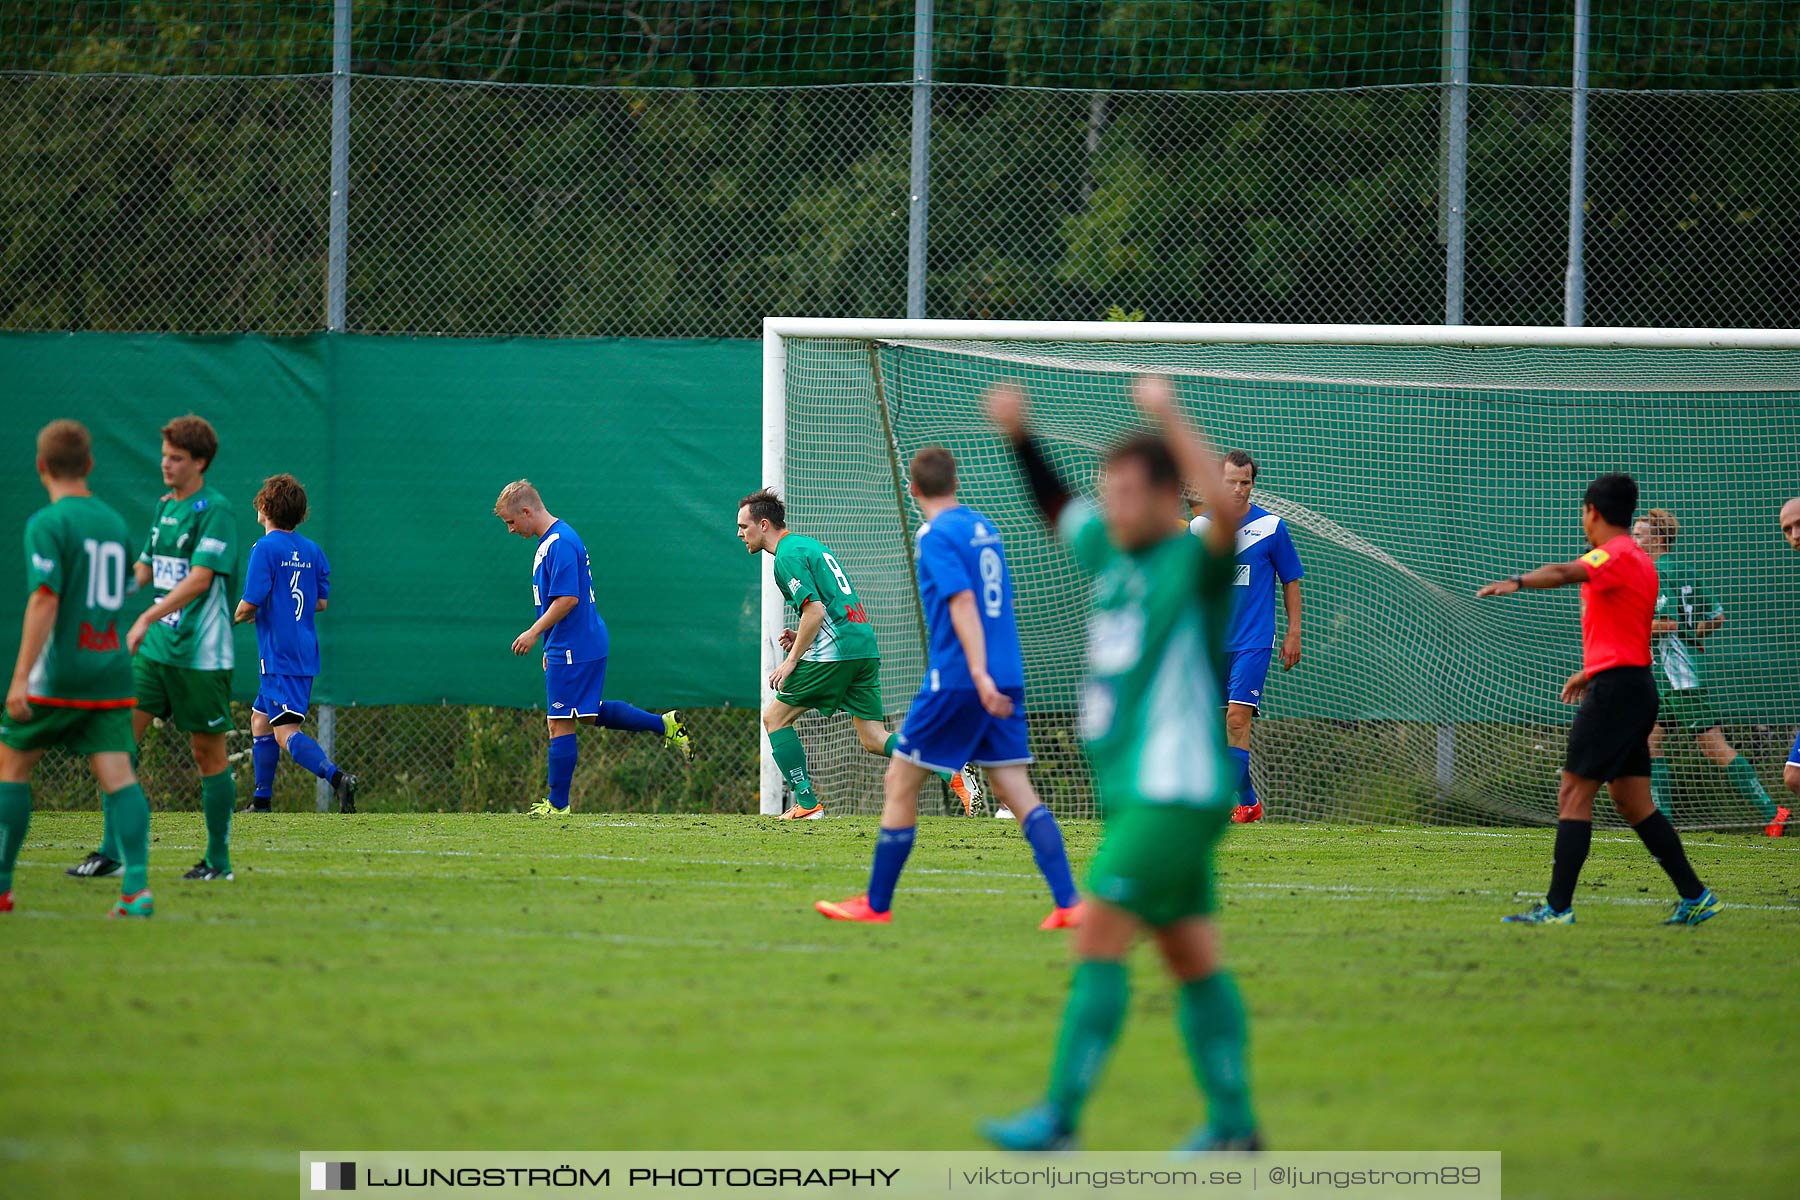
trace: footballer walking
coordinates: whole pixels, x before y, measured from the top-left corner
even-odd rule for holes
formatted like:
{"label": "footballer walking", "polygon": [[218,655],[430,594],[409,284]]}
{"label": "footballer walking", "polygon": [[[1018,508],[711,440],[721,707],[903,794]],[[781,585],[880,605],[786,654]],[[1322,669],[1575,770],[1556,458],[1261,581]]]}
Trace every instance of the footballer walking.
{"label": "footballer walking", "polygon": [[[1042,1151],[1072,1147],[1086,1102],[1121,1032],[1129,1004],[1128,952],[1147,930],[1179,985],[1176,1013],[1191,1071],[1207,1102],[1207,1120],[1181,1148],[1192,1152],[1254,1150],[1262,1146],[1250,1095],[1247,1016],[1233,976],[1223,965],[1215,923],[1214,846],[1230,827],[1237,782],[1219,714],[1214,637],[1233,590],[1235,520],[1217,461],[1203,435],[1180,416],[1169,381],[1142,377],[1134,383],[1134,401],[1160,433],[1136,437],[1112,449],[1101,477],[1102,506],[1072,497],[1029,431],[1021,386],[997,384],[986,397],[990,419],[1011,442],[1029,491],[1083,573],[1092,580],[1079,731],[1092,766],[1105,835],[1092,863],[1083,919],[1074,939],[1076,960],[1044,1100],[1011,1117],[983,1122],[982,1133],[1003,1150]],[[1184,477],[1218,517],[1197,537],[1188,536],[1178,518]]]}
{"label": "footballer walking", "polygon": [[547,774],[548,796],[529,809],[534,817],[568,813],[571,785],[578,758],[575,728],[578,723],[631,731],[661,733],[668,744],[691,757],[691,741],[677,712],[655,714],[618,701],[602,700],[610,639],[595,602],[589,555],[573,528],[547,511],[537,490],[527,479],[506,484],[493,509],[511,533],[536,540],[531,586],[538,619],[512,641],[514,655],[528,655],[542,636],[549,734]]}
{"label": "footballer walking", "polygon": [[93,465],[89,431],[77,422],[58,419],[37,435],[37,471],[51,502],[28,518],[24,539],[29,592],[18,653],[0,719],[0,914],[13,911],[12,876],[31,816],[30,777],[46,749],[56,744],[87,760],[103,795],[103,807],[117,859],[122,894],[110,912],[113,917],[149,917],[154,911],[148,884],[149,806],[132,767],[133,670],[118,624],[126,593],[127,529],[117,512],[91,494],[87,481]]}
{"label": "footballer walking", "polygon": [[[749,553],[771,554],[775,579],[788,605],[798,613],[797,629],[783,629],[780,642],[785,655],[768,680],[775,695],[762,714],[775,764],[794,791],[794,802],[781,819],[815,819],[824,816],[824,805],[812,788],[805,751],[793,726],[809,709],[828,716],[841,709],[849,714],[862,747],[871,754],[891,759],[899,737],[884,725],[879,644],[863,603],[839,559],[820,542],[787,529],[785,504],[774,492],[764,489],[743,498],[737,513],[737,533]],[[977,794],[969,771],[939,772],[970,815]]]}
{"label": "footballer walking", "polygon": [[1664,925],[1697,925],[1717,914],[1722,906],[1691,868],[1678,833],[1652,800],[1649,740],[1657,721],[1660,700],[1651,669],[1651,633],[1659,587],[1656,567],[1631,534],[1639,487],[1628,474],[1611,473],[1596,478],[1585,491],[1581,521],[1590,552],[1573,561],[1551,564],[1479,588],[1479,597],[1507,596],[1526,589],[1550,589],[1580,585],[1583,666],[1566,681],[1561,694],[1564,702],[1580,704],[1569,733],[1560,785],[1551,881],[1545,900],[1524,912],[1502,918],[1509,923],[1574,924],[1573,897],[1591,842],[1594,799],[1602,785],[1607,786],[1614,806],[1674,883],[1679,899]]}
{"label": "footballer walking", "polygon": [[243,594],[234,613],[234,623],[255,621],[260,677],[258,694],[251,708],[252,754],[254,787],[251,811],[269,812],[281,750],[332,788],[341,813],[353,813],[356,777],[337,768],[317,741],[302,731],[320,661],[314,614],[326,610],[330,593],[330,565],[321,547],[295,530],[306,519],[308,503],[304,487],[290,474],[278,474],[265,480],[255,499],[256,518],[266,533],[252,546],[246,568]]}
{"label": "footballer walking", "polygon": [[928,670],[897,736],[884,780],[884,804],[866,893],[840,902],[818,901],[814,909],[833,920],[887,924],[899,877],[915,843],[919,790],[930,774],[948,774],[967,762],[983,768],[995,799],[1011,811],[1051,892],[1054,908],[1038,927],[1047,930],[1079,926],[1082,912],[1059,826],[1050,810],[1039,802],[1030,779],[1031,756],[1025,712],[1025,676],[1003,543],[995,523],[958,501],[956,462],[948,450],[934,445],[916,452],[909,465],[910,491],[926,520],[916,534],[917,583],[928,636]]}
{"label": "footballer walking", "polygon": [[[137,706],[132,716],[134,741],[140,744],[154,720],[161,719],[188,736],[198,774],[208,843],[203,857],[182,878],[192,880],[231,880],[230,830],[236,795],[225,740],[232,727],[230,704],[234,659],[231,584],[238,571],[238,528],[229,500],[204,478],[218,453],[218,437],[209,422],[191,414],[169,422],[162,430],[161,479],[170,490],[159,500],[147,539],[132,571],[137,585],[154,584],[155,599],[130,628],[126,641],[132,653]],[[107,876],[120,872],[119,849],[111,821],[105,822],[101,847],[66,873],[79,877]]]}

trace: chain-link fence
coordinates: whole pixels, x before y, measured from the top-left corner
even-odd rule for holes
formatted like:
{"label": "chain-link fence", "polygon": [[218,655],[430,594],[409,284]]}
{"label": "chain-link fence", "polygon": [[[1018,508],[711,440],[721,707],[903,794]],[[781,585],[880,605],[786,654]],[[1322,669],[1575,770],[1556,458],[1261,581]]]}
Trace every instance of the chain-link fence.
{"label": "chain-link fence", "polygon": [[[1409,322],[1556,324],[1564,318],[1572,208],[1585,214],[1585,322],[1595,325],[1800,325],[1800,11],[1794,4],[1424,0],[1187,3],[1183,0],[845,0],[789,5],[715,0],[21,0],[0,10],[0,329],[292,333],[317,331],[482,336],[755,337],[766,314],[889,316],[951,317],[1093,319],[1116,309],[1158,320]],[[536,794],[541,719],[492,710],[347,710],[339,715],[341,755],[371,780],[371,801],[473,809]],[[599,803],[742,807],[752,802],[754,718],[717,712],[696,720],[703,760],[680,777],[617,734],[586,759],[577,787]],[[191,791],[176,777],[145,768],[160,799]],[[1585,191],[1571,204],[1571,155],[1585,165]]]}

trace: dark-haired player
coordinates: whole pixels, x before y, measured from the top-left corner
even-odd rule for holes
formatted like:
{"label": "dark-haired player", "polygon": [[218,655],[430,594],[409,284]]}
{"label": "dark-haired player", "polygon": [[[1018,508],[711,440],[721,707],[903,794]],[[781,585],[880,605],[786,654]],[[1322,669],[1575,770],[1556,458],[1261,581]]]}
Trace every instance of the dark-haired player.
{"label": "dark-haired player", "polygon": [[888,923],[894,890],[915,841],[918,793],[930,773],[951,771],[970,761],[984,770],[996,800],[1012,812],[1050,889],[1055,907],[1039,926],[1046,930],[1079,926],[1082,910],[1059,827],[1050,810],[1039,802],[1030,778],[1031,755],[1024,706],[1025,673],[1013,605],[1012,583],[999,530],[991,520],[958,501],[956,462],[948,449],[929,445],[911,458],[909,489],[926,520],[916,533],[917,580],[929,643],[927,675],[902,724],[884,780],[884,803],[867,892],[840,902],[818,901],[815,909],[832,920]]}
{"label": "dark-haired player", "polygon": [[[231,593],[239,562],[237,522],[228,498],[205,481],[220,447],[215,429],[203,418],[189,414],[172,420],[162,428],[161,471],[168,492],[158,501],[150,532],[132,572],[137,585],[154,584],[155,601],[133,624],[125,641],[132,652],[137,706],[133,714],[134,739],[140,746],[153,721],[159,719],[188,735],[199,778],[208,845],[201,861],[182,877],[193,880],[230,879],[230,828],[236,797],[225,741],[233,726],[230,705],[234,658]],[[120,872],[116,841],[108,822],[100,848],[66,873],[79,877],[107,876]]]}
{"label": "dark-haired player", "polygon": [[1202,537],[1216,514],[1228,518],[1236,525],[1234,597],[1230,626],[1224,646],[1226,730],[1231,756],[1237,761],[1239,801],[1232,818],[1235,824],[1261,821],[1264,810],[1253,786],[1250,763],[1252,722],[1260,710],[1266,680],[1276,649],[1275,597],[1278,585],[1287,620],[1287,632],[1278,645],[1283,671],[1290,670],[1301,661],[1301,581],[1305,573],[1286,522],[1250,500],[1260,468],[1248,452],[1237,448],[1225,454],[1221,467],[1225,486],[1223,508],[1194,516],[1190,529]]}
{"label": "dark-haired player", "polygon": [[691,757],[691,740],[678,712],[652,713],[620,701],[603,700],[609,645],[608,631],[597,609],[589,555],[576,530],[549,512],[531,481],[521,479],[504,486],[493,509],[511,534],[536,540],[531,588],[538,619],[511,642],[514,655],[528,655],[542,635],[549,738],[547,773],[548,796],[531,807],[533,817],[568,813],[571,785],[577,761],[576,724],[581,723],[616,729],[663,734],[666,744]]}
{"label": "dark-haired player", "polygon": [[[1208,1102],[1208,1121],[1182,1148],[1197,1152],[1259,1149],[1261,1141],[1249,1094],[1247,1017],[1235,981],[1222,962],[1214,911],[1213,849],[1230,826],[1237,781],[1217,706],[1217,641],[1233,589],[1235,525],[1217,460],[1202,434],[1180,417],[1169,381],[1146,377],[1135,381],[1133,398],[1160,433],[1126,440],[1108,455],[1100,509],[1070,495],[1028,430],[1023,389],[999,384],[988,392],[989,418],[1012,443],[1030,491],[1091,582],[1080,730],[1093,770],[1106,833],[1091,868],[1083,921],[1075,936],[1076,965],[1044,1100],[1012,1117],[983,1123],[982,1133],[1001,1148],[1026,1151],[1058,1150],[1073,1144],[1081,1113],[1119,1035],[1130,1003],[1127,958],[1134,942],[1147,930],[1179,985],[1176,1013],[1192,1072]],[[1219,517],[1198,537],[1189,537],[1175,521],[1184,476]]]}
{"label": "dark-haired player", "polygon": [[254,811],[269,812],[280,751],[286,750],[294,762],[329,784],[337,798],[340,812],[353,813],[356,777],[337,768],[317,741],[302,731],[320,661],[314,614],[325,611],[330,593],[330,565],[321,547],[295,530],[307,515],[307,495],[299,481],[287,473],[266,478],[255,499],[256,515],[266,534],[252,546],[246,568],[244,591],[233,617],[236,623],[255,620],[261,685],[251,711]]}
{"label": "dark-haired player", "polygon": [[[794,791],[794,803],[782,816],[782,820],[815,819],[824,816],[824,805],[812,789],[804,748],[792,726],[809,709],[828,716],[840,709],[848,713],[864,750],[891,759],[898,735],[889,733],[884,722],[878,639],[858,593],[839,559],[819,541],[787,529],[785,503],[773,492],[764,488],[739,501],[736,533],[750,554],[771,554],[775,580],[789,606],[798,613],[797,629],[783,629],[780,644],[786,655],[768,680],[775,695],[762,714],[773,758]],[[971,772],[940,772],[968,812],[972,813],[976,795]]]}
{"label": "dark-haired player", "polygon": [[91,494],[87,481],[93,466],[90,434],[79,422],[58,419],[38,434],[36,467],[51,502],[27,519],[24,542],[29,590],[19,650],[0,719],[0,914],[13,910],[12,875],[31,817],[31,772],[48,747],[58,744],[89,761],[120,856],[121,896],[110,914],[115,917],[149,917],[155,909],[147,886],[149,809],[131,763],[132,664],[117,624],[126,593],[127,529],[117,512]]}
{"label": "dark-haired player", "polygon": [[1639,490],[1631,476],[1614,472],[1597,477],[1584,492],[1581,526],[1592,551],[1573,561],[1546,565],[1478,589],[1478,597],[1505,596],[1527,588],[1550,589],[1576,584],[1581,586],[1583,666],[1564,683],[1562,700],[1580,705],[1570,730],[1558,798],[1558,821],[1550,886],[1545,901],[1503,920],[1516,923],[1573,924],[1573,894],[1591,845],[1594,797],[1604,783],[1617,812],[1628,822],[1674,884],[1680,898],[1665,925],[1697,925],[1717,914],[1722,905],[1691,869],[1676,829],[1653,804],[1648,740],[1658,716],[1658,693],[1651,669],[1651,631],[1659,587],[1655,566],[1630,533]]}

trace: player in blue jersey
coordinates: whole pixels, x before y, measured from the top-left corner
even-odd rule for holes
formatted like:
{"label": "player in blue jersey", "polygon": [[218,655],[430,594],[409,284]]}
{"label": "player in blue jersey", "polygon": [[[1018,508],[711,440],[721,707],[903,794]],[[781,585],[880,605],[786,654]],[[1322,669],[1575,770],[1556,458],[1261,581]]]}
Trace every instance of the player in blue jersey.
{"label": "player in blue jersey", "polygon": [[[1223,474],[1232,511],[1222,514],[1237,523],[1235,594],[1231,623],[1225,643],[1226,726],[1229,751],[1239,768],[1239,802],[1231,818],[1234,823],[1261,821],[1264,811],[1252,784],[1250,757],[1252,719],[1260,710],[1266,678],[1278,645],[1283,671],[1291,670],[1301,659],[1301,581],[1305,573],[1285,521],[1250,501],[1259,467],[1244,450],[1231,450],[1223,459]],[[1287,634],[1277,643],[1274,600],[1278,583],[1287,617]],[[1200,536],[1211,521],[1209,514],[1194,516],[1190,530]]]}
{"label": "player in blue jersey", "polygon": [[[308,502],[303,486],[290,474],[278,474],[265,480],[254,501],[257,520],[267,532],[251,547],[242,597],[234,613],[234,623],[255,622],[260,674],[259,691],[251,709],[253,796],[249,811],[270,812],[274,780],[281,750],[286,750],[294,762],[330,785],[342,814],[355,812],[356,777],[337,768],[317,741],[301,731],[320,664],[315,614],[326,609],[330,592],[330,565],[320,546],[294,530],[306,519]],[[210,869],[204,860],[195,870]]]}
{"label": "player in blue jersey", "polygon": [[998,528],[990,519],[958,502],[956,464],[949,450],[934,446],[919,451],[910,462],[910,491],[926,519],[916,535],[917,582],[929,640],[927,676],[901,727],[884,781],[884,804],[867,893],[841,902],[818,901],[814,908],[830,919],[872,923],[890,922],[893,893],[915,839],[919,790],[933,773],[954,772],[967,762],[984,768],[995,798],[1014,814],[1051,892],[1055,908],[1040,925],[1041,929],[1075,928],[1082,909],[1056,818],[1038,800],[1029,775],[1030,754],[1024,704],[1025,673],[1013,607],[1013,589]]}
{"label": "player in blue jersey", "polygon": [[[1800,552],[1800,496],[1786,502],[1779,512],[1778,521],[1784,537],[1793,549]],[[1796,739],[1784,768],[1784,782],[1796,796],[1800,796],[1800,733],[1796,733]],[[1765,832],[1772,836],[1778,836],[1779,831],[1789,819],[1790,811],[1785,805],[1778,809],[1776,820]]]}
{"label": "player in blue jersey", "polygon": [[691,758],[691,740],[677,712],[655,714],[618,701],[602,700],[609,647],[607,628],[596,607],[589,555],[576,530],[547,511],[535,487],[523,478],[504,487],[493,510],[512,534],[537,540],[532,576],[537,620],[511,642],[514,655],[528,655],[542,635],[549,735],[547,796],[529,809],[533,816],[564,815],[569,809],[571,784],[577,761],[576,724],[663,734],[667,743]]}

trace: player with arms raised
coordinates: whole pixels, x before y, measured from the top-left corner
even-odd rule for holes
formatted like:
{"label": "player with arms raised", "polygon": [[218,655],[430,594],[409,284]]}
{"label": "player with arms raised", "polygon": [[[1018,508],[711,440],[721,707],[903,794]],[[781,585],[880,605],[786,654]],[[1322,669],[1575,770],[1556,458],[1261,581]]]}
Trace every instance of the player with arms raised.
{"label": "player with arms raised", "polygon": [[90,434],[80,423],[60,419],[46,426],[37,436],[37,471],[51,502],[28,519],[24,538],[29,592],[19,650],[0,719],[0,914],[13,910],[12,876],[31,816],[30,776],[37,762],[52,744],[88,758],[121,859],[122,894],[112,910],[113,917],[149,917],[155,909],[147,886],[149,807],[131,765],[133,686],[132,665],[117,624],[126,593],[127,529],[117,512],[91,494],[87,481],[93,466]]}
{"label": "player with arms raised", "polygon": [[996,800],[1012,812],[1050,889],[1055,907],[1039,926],[1045,930],[1078,926],[1081,910],[1059,825],[1037,798],[1028,770],[1031,758],[1024,706],[1025,675],[1003,542],[994,522],[957,500],[957,464],[948,449],[932,445],[917,452],[909,463],[910,491],[926,519],[916,534],[917,581],[929,640],[927,675],[903,722],[884,781],[884,800],[867,893],[841,902],[818,901],[814,908],[833,920],[878,923],[890,922],[893,893],[916,838],[918,792],[930,773],[947,773],[963,762],[983,767]]}
{"label": "player with arms raised", "polygon": [[321,547],[295,530],[307,515],[307,497],[302,484],[290,474],[278,474],[265,480],[255,499],[256,515],[266,534],[252,546],[246,570],[244,593],[233,616],[235,624],[255,620],[261,683],[251,711],[253,783],[252,811],[270,812],[273,786],[281,751],[332,788],[342,813],[353,813],[356,778],[333,764],[318,742],[302,731],[320,662],[314,614],[326,610],[330,593],[330,565]]}
{"label": "player with arms raised", "polygon": [[[1080,726],[1107,828],[1090,870],[1083,923],[1075,936],[1076,965],[1044,1101],[1012,1117],[983,1123],[983,1134],[1002,1149],[1039,1151],[1072,1146],[1084,1106],[1119,1036],[1129,1004],[1127,954],[1147,929],[1179,985],[1176,1014],[1195,1079],[1208,1100],[1208,1121],[1182,1148],[1191,1151],[1256,1150],[1262,1145],[1250,1100],[1247,1019],[1233,976],[1222,965],[1214,912],[1213,850],[1230,825],[1237,784],[1216,701],[1218,644],[1233,589],[1235,518],[1217,460],[1202,434],[1181,417],[1169,381],[1145,376],[1134,383],[1134,399],[1160,434],[1133,438],[1112,449],[1102,479],[1102,512],[1070,494],[1028,430],[1023,388],[1000,384],[988,391],[989,417],[1012,443],[1030,492],[1092,584]],[[1177,520],[1184,477],[1218,517],[1193,538]]]}
{"label": "player with arms raised", "polygon": [[1657,567],[1658,591],[1652,626],[1653,667],[1660,691],[1659,721],[1650,738],[1652,797],[1659,811],[1670,812],[1671,772],[1663,747],[1666,731],[1675,727],[1693,736],[1704,756],[1724,770],[1738,793],[1760,813],[1768,837],[1781,837],[1782,825],[1778,807],[1769,797],[1750,762],[1726,740],[1720,718],[1708,698],[1701,676],[1705,641],[1725,624],[1725,607],[1706,592],[1697,574],[1671,552],[1680,532],[1680,521],[1669,511],[1655,507],[1637,518],[1632,529],[1634,538]]}
{"label": "player with arms raised", "polygon": [[[786,655],[768,680],[775,695],[762,714],[774,761],[794,790],[795,801],[781,819],[815,819],[824,816],[824,806],[812,789],[804,748],[792,726],[809,709],[828,716],[841,709],[849,714],[861,745],[871,754],[891,758],[898,735],[889,733],[884,722],[878,641],[861,599],[838,558],[820,542],[787,529],[784,502],[767,488],[742,499],[737,514],[737,534],[750,554],[771,553],[775,580],[789,606],[798,613],[797,629],[783,629],[780,642]],[[961,771],[941,774],[970,814],[976,795],[969,772]]]}
{"label": "player with arms raised", "polygon": [[1301,581],[1305,573],[1285,520],[1250,501],[1259,468],[1247,451],[1231,450],[1224,457],[1222,471],[1226,487],[1224,507],[1194,516],[1190,529],[1202,537],[1216,515],[1222,515],[1237,526],[1235,587],[1230,629],[1224,646],[1225,670],[1226,732],[1231,755],[1238,765],[1238,803],[1231,819],[1236,823],[1260,822],[1264,811],[1252,781],[1250,761],[1252,722],[1260,709],[1265,683],[1276,647],[1275,596],[1278,584],[1287,618],[1287,633],[1278,645],[1283,671],[1290,670],[1301,661]]}
{"label": "player with arms raised", "polygon": [[1573,561],[1546,565],[1478,589],[1478,597],[1507,596],[1526,589],[1550,589],[1580,584],[1583,666],[1564,683],[1562,700],[1580,705],[1569,733],[1558,798],[1558,820],[1550,885],[1545,900],[1524,912],[1502,918],[1513,924],[1573,924],[1573,894],[1591,845],[1593,802],[1602,784],[1607,785],[1614,806],[1671,879],[1680,898],[1665,925],[1697,925],[1717,914],[1722,906],[1689,865],[1680,837],[1667,817],[1657,810],[1651,795],[1649,738],[1658,717],[1658,693],[1651,669],[1651,631],[1658,591],[1657,568],[1630,534],[1639,491],[1631,476],[1612,472],[1596,478],[1584,492],[1582,529],[1592,551]]}
{"label": "player with arms raised", "polygon": [[654,714],[621,702],[603,700],[609,641],[606,627],[596,607],[588,551],[573,528],[547,511],[534,485],[523,479],[505,485],[493,509],[511,533],[537,541],[532,577],[537,620],[511,642],[514,655],[528,655],[542,635],[549,735],[547,776],[548,796],[529,809],[533,816],[563,815],[568,811],[570,789],[578,757],[575,730],[577,722],[615,729],[663,734],[667,744],[691,757],[691,741],[677,712]]}
{"label": "player with arms raised", "polygon": [[[132,572],[137,585],[154,584],[155,599],[130,628],[126,643],[134,655],[134,738],[139,745],[158,718],[188,736],[198,774],[208,843],[203,857],[181,878],[206,881],[231,879],[230,830],[236,795],[225,739],[232,728],[231,693],[235,656],[232,625],[232,580],[238,573],[239,530],[229,500],[205,478],[220,449],[217,434],[207,420],[190,414],[171,421],[162,428],[161,479],[170,490],[158,501],[151,529]],[[106,824],[100,848],[66,873],[79,877],[111,876],[120,870],[111,823]]]}

